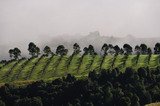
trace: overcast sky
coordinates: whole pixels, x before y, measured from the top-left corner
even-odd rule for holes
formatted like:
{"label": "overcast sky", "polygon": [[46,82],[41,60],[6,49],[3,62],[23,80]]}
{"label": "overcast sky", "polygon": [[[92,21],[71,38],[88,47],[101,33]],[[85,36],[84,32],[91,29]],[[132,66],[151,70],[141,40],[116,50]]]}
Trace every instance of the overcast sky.
{"label": "overcast sky", "polygon": [[111,35],[119,37],[125,36],[131,34],[137,37],[145,37],[160,36],[160,0],[0,0],[0,41],[4,43],[9,42],[13,42],[34,39],[42,38],[45,36],[56,36],[62,34],[69,34],[73,35],[78,33],[84,35],[92,31],[100,31],[101,35],[106,36]]}

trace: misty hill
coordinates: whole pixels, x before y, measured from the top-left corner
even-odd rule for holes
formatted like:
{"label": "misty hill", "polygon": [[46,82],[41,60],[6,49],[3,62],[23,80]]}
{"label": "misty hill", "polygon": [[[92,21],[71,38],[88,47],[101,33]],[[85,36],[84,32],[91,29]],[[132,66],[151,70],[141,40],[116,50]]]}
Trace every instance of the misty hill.
{"label": "misty hill", "polygon": [[[54,48],[60,44],[66,45],[64,46],[70,50],[72,50],[72,46],[75,42],[77,43],[82,47],[80,48],[84,48],[86,46],[90,45],[90,44],[94,46],[96,51],[99,52],[101,48],[104,43],[116,45],[119,45],[121,47],[126,43],[130,44],[133,47],[137,45],[139,45],[143,43],[144,43],[148,46],[152,48],[154,47],[157,42],[160,42],[160,37],[156,38],[137,38],[131,35],[127,35],[126,37],[122,37],[106,36],[101,36],[99,32],[97,31],[93,32],[90,32],[88,35],[84,36],[77,35],[76,37],[76,35],[72,37],[66,37],[54,38],[49,44],[50,46]],[[63,36],[65,36],[64,34]]]}
{"label": "misty hill", "polygon": [[69,50],[69,54],[71,54],[73,49],[72,48],[72,47],[74,43],[78,43],[82,49],[86,46],[90,45],[90,44],[94,46],[97,53],[99,53],[99,52],[101,48],[104,43],[116,45],[118,45],[121,47],[126,43],[130,44],[133,47],[137,45],[140,45],[141,43],[145,43],[147,46],[152,48],[153,50],[154,45],[158,42],[160,42],[160,37],[154,38],[137,38],[132,35],[128,35],[124,37],[120,37],[108,36],[107,35],[103,36],[102,36],[99,31],[91,32],[87,35],[81,35],[77,34],[73,35],[69,35],[65,34],[61,35],[55,37],[47,36],[45,38],[41,36],[39,38],[31,40],[19,41],[14,41],[17,43],[0,44],[0,51],[1,51],[0,55],[0,59],[9,59],[9,56],[8,51],[10,48],[17,47],[22,51],[22,56],[28,57],[28,52],[27,50],[29,42],[35,42],[41,50],[47,45],[51,47],[54,53],[58,45],[62,44],[63,45]]}

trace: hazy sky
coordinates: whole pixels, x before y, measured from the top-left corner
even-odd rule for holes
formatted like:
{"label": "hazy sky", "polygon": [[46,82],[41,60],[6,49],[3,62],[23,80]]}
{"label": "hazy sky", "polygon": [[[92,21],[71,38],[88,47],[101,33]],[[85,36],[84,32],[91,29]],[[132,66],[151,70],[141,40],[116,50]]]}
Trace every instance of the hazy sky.
{"label": "hazy sky", "polygon": [[119,36],[117,37],[125,36],[131,34],[137,37],[145,37],[160,36],[160,0],[0,0],[0,41],[4,43],[9,42],[16,42],[26,40],[43,38],[45,36],[56,36],[62,34],[69,34],[73,35],[77,33],[80,34],[86,34],[92,31],[96,31],[96,30],[100,31],[101,35],[107,36],[108,35]]}

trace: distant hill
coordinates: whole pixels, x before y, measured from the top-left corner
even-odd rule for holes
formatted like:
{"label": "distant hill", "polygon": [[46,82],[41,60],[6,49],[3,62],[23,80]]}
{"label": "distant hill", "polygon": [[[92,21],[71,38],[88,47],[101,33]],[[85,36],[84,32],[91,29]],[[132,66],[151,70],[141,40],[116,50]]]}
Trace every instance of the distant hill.
{"label": "distant hill", "polygon": [[[73,35],[69,35],[65,34],[54,37],[49,37],[37,39],[36,43],[41,49],[41,50],[47,45],[51,47],[54,52],[55,52],[57,46],[61,44],[63,44],[68,50],[69,48],[69,54],[71,54],[73,49],[72,48],[72,47],[74,43],[78,43],[81,47],[82,50],[85,46],[91,45],[90,44],[94,46],[97,53],[99,53],[99,52],[101,48],[104,43],[116,45],[119,45],[121,48],[123,45],[123,44],[127,43],[131,45],[133,47],[137,45],[140,45],[141,43],[145,43],[145,44],[153,49],[155,43],[160,42],[160,37],[154,38],[156,37],[150,38],[137,38],[132,35],[128,35],[124,37],[105,36],[103,36],[97,31],[93,32],[91,32],[87,35],[78,35],[80,34]],[[22,52],[22,56],[28,56],[28,52],[27,50],[29,42],[27,44],[26,42],[24,43],[20,42],[20,44],[15,44],[1,45],[0,43],[0,49],[1,53],[0,55],[0,59],[4,59],[9,58],[8,50],[11,48],[13,48],[14,45],[20,48]]]}
{"label": "distant hill", "polygon": [[[62,44],[70,50],[72,50],[72,46],[74,43],[78,43],[81,47],[82,48],[91,44],[94,46],[96,51],[98,52],[101,48],[104,43],[116,45],[119,45],[121,47],[126,43],[127,43],[134,47],[134,46],[139,45],[142,43],[144,43],[148,46],[152,48],[153,48],[156,43],[159,42],[160,42],[160,37],[154,38],[155,37],[151,38],[137,38],[131,35],[127,35],[126,37],[122,37],[106,36],[101,36],[99,32],[97,31],[93,32],[90,32],[88,35],[84,36],[80,36],[76,35],[72,37],[70,37],[64,38],[66,37],[54,38],[49,44],[50,46],[54,48],[60,44]],[[65,36],[64,34],[63,36]]]}

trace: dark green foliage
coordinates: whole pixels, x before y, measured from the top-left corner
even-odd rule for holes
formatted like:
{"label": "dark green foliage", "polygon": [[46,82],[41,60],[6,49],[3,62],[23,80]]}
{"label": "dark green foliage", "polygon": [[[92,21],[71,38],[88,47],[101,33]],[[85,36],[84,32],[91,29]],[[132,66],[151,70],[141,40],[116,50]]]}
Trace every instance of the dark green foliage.
{"label": "dark green foliage", "polygon": [[121,73],[118,69],[114,69],[110,71],[108,70],[101,70],[101,73],[96,73],[96,71],[93,71],[89,73],[88,78],[84,79],[76,79],[73,75],[69,74],[61,79],[60,78],[55,80],[50,83],[47,83],[43,81],[38,81],[25,87],[16,88],[13,86],[8,85],[10,84],[5,84],[4,86],[0,87],[0,103],[3,104],[5,103],[6,106],[13,106],[11,105],[20,106],[43,106],[41,105],[48,106],[91,106],[141,106],[154,102],[160,101],[160,74],[159,67],[155,70],[150,71],[149,69],[139,68],[138,71],[133,71],[133,69],[129,68],[127,68],[125,72],[126,73]]}
{"label": "dark green foliage", "polygon": [[141,53],[142,54],[147,54],[148,53],[147,50],[147,45],[143,44],[140,45]]}
{"label": "dark green foliage", "polygon": [[79,54],[81,52],[80,47],[76,42],[73,46],[74,52],[73,51],[74,56],[75,54]]}
{"label": "dark green foliage", "polygon": [[41,99],[37,97],[29,98],[25,97],[27,98],[19,99],[16,101],[15,106],[43,106]]}
{"label": "dark green foliage", "polygon": [[122,51],[121,50],[117,44],[115,47],[114,45],[114,49],[116,53],[117,54],[118,54]]}
{"label": "dark green foliage", "polygon": [[151,55],[152,53],[152,52],[151,48],[148,48],[147,50],[147,54]]}
{"label": "dark green foliage", "polygon": [[30,42],[28,46],[28,50],[30,55],[33,57],[38,56],[40,54],[40,50],[39,47],[38,47],[32,42]]}
{"label": "dark green foliage", "polygon": [[140,46],[136,45],[135,48],[134,52],[135,50],[135,54],[139,55],[141,52],[141,50]]}
{"label": "dark green foliage", "polygon": [[1,99],[0,102],[0,106],[5,106],[5,104]]}
{"label": "dark green foliage", "polygon": [[68,51],[68,49],[64,49],[66,48],[62,45],[59,45],[56,50],[56,54],[61,56],[66,55],[67,55]]}
{"label": "dark green foliage", "polygon": [[160,54],[160,43],[156,43],[155,47],[154,48],[154,53],[156,54]]}
{"label": "dark green foliage", "polygon": [[97,54],[95,51],[93,46],[91,45],[89,45],[88,48],[86,47],[83,49],[84,53],[83,55],[88,55],[86,54],[95,55]]}
{"label": "dark green foliage", "polygon": [[52,55],[54,53],[50,50],[52,49],[48,46],[44,46],[46,47],[43,49],[44,54],[47,56]]}
{"label": "dark green foliage", "polygon": [[103,51],[105,55],[106,55],[109,48],[107,44],[106,43],[102,46],[101,51]]}
{"label": "dark green foliage", "polygon": [[11,49],[9,50],[10,58],[18,59],[19,56],[21,56],[21,51],[17,48],[13,48],[15,49]]}
{"label": "dark green foliage", "polygon": [[124,53],[127,54],[131,54],[132,52],[132,48],[129,44],[125,44],[123,45]]}

